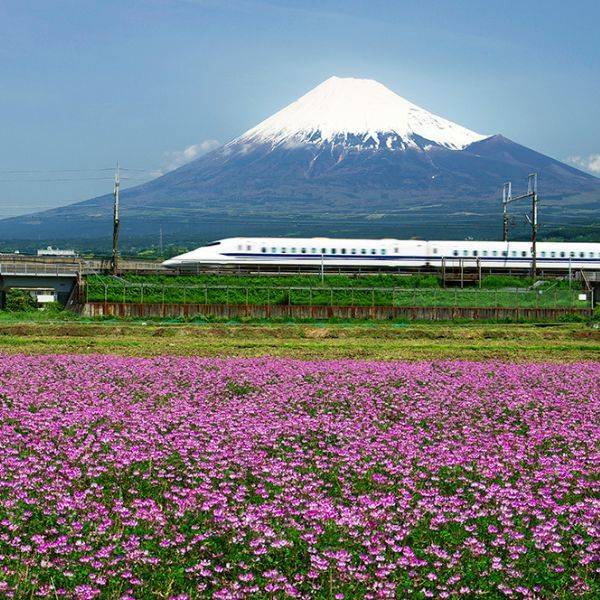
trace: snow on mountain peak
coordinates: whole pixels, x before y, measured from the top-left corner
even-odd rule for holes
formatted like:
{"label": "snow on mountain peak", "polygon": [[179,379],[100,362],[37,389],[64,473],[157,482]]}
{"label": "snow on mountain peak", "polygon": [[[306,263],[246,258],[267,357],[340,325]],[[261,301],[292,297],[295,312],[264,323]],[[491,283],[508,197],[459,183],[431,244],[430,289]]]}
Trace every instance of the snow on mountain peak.
{"label": "snow on mountain peak", "polygon": [[289,105],[249,130],[234,142],[257,142],[273,144],[307,142],[318,143],[338,141],[353,136],[359,137],[366,143],[377,146],[384,144],[391,148],[392,135],[401,139],[401,147],[415,146],[413,139],[415,135],[448,148],[458,150],[487,137],[433,114],[402,98],[377,81],[371,79],[343,78],[333,76],[328,79]]}

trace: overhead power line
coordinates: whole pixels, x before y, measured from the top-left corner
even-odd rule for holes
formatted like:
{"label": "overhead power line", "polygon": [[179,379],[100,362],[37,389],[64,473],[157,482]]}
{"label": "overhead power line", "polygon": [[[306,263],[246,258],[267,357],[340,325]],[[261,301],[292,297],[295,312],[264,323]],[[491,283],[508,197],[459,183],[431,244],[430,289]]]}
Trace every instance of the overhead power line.
{"label": "overhead power line", "polygon": [[[26,179],[0,179],[0,183],[17,183],[50,182],[75,182],[98,181],[113,181],[113,177],[91,177],[89,178],[48,178]],[[139,181],[147,181],[147,178],[142,178],[124,177],[120,180]]]}
{"label": "overhead power line", "polygon": [[107,168],[94,168],[92,169],[40,169],[18,170],[0,170],[0,174],[18,174],[41,173],[64,173],[87,172],[93,172],[112,171],[115,169]]}
{"label": "overhead power line", "polygon": [[[68,169],[20,169],[0,170],[0,174],[17,174],[40,173],[65,173],[88,172],[113,172],[115,167],[108,167],[106,168],[90,168]],[[130,168],[122,167],[120,171],[131,171],[152,173],[157,171],[157,169],[152,169]]]}

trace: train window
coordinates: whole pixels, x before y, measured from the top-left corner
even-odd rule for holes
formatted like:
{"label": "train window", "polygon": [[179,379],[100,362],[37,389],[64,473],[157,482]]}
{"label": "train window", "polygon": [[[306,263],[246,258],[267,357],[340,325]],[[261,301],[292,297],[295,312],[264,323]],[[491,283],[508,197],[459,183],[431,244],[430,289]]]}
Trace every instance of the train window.
{"label": "train window", "polygon": [[302,254],[306,254],[307,250],[304,246],[302,249],[301,247],[301,252]]}
{"label": "train window", "polygon": [[344,248],[341,249],[341,254],[346,254],[346,249]]}
{"label": "train window", "polygon": [[281,253],[285,254],[287,250],[284,246],[282,249],[281,247]]}
{"label": "train window", "polygon": [[453,250],[453,256],[458,256],[459,254],[458,250]]}
{"label": "train window", "polygon": [[433,255],[438,254],[438,250],[437,248],[433,248],[432,251],[432,253],[435,254]]}
{"label": "train window", "polygon": [[326,254],[327,250],[326,252],[326,248],[321,248],[321,254]]}
{"label": "train window", "polygon": [[272,253],[275,254],[277,253],[277,251],[276,247],[272,247],[271,250]]}
{"label": "train window", "polygon": [[541,254],[542,257],[546,257],[546,252],[544,251],[542,251]]}
{"label": "train window", "polygon": [[291,253],[294,254],[296,253],[296,248],[294,247],[293,246],[290,250]]}
{"label": "train window", "polygon": [[527,256],[527,252],[526,251],[522,251],[521,254],[522,257],[526,257]]}
{"label": "train window", "polygon": [[563,258],[565,257],[565,252],[563,251],[560,252],[560,257],[564,257]]}
{"label": "train window", "polygon": [[589,252],[589,256],[590,258],[594,258],[595,254],[594,256],[594,252]]}
{"label": "train window", "polygon": [[512,251],[512,253],[511,253],[513,257],[517,256],[517,252],[516,251]]}
{"label": "train window", "polygon": [[267,248],[266,247],[262,247],[261,250],[262,253],[266,253],[267,252]]}
{"label": "train window", "polygon": [[376,254],[376,250],[375,249],[371,249],[370,252],[373,256],[374,255]]}
{"label": "train window", "polygon": [[351,249],[351,254],[354,255],[358,254],[357,253],[357,250],[354,248]]}
{"label": "train window", "polygon": [[238,251],[242,251],[243,249],[243,244],[242,246],[241,244],[237,246]]}
{"label": "train window", "polygon": [[464,256],[468,256],[468,252],[467,250],[463,250],[463,254]]}
{"label": "train window", "polygon": [[502,256],[506,257],[508,256],[508,252],[506,251],[502,251]]}
{"label": "train window", "polygon": [[482,252],[482,256],[486,257],[488,256],[488,252],[487,250],[483,250]]}
{"label": "train window", "polygon": [[397,254],[399,253],[399,251],[398,247],[395,247],[394,249],[394,253]]}
{"label": "train window", "polygon": [[551,251],[551,257],[556,257],[556,253],[555,251]]}
{"label": "train window", "polygon": [[367,250],[363,248],[363,250],[362,248],[360,252],[362,253],[361,254],[365,255],[367,252]]}
{"label": "train window", "polygon": [[575,257],[575,252],[571,251],[570,253],[570,257]]}
{"label": "train window", "polygon": [[381,255],[386,255],[386,249],[381,249]]}
{"label": "train window", "polygon": [[476,257],[478,256],[478,250],[474,250],[473,252],[473,256]]}
{"label": "train window", "polygon": [[337,250],[338,249],[332,248],[331,250],[331,254],[336,254]]}
{"label": "train window", "polygon": [[497,256],[498,255],[498,251],[497,250],[493,250],[492,253],[493,256]]}
{"label": "train window", "polygon": [[311,249],[311,253],[314,254],[315,254],[317,250],[315,249],[317,248],[313,247]]}
{"label": "train window", "polygon": [[580,252],[579,256],[582,258],[585,257],[585,253],[584,252]]}
{"label": "train window", "polygon": [[247,245],[246,248],[247,251],[250,251],[252,249],[251,245]]}

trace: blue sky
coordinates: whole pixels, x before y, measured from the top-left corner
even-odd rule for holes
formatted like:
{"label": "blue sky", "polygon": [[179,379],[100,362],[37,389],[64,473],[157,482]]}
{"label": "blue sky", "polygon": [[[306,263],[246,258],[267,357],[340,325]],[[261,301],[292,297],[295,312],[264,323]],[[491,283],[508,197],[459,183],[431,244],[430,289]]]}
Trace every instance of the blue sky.
{"label": "blue sky", "polygon": [[[562,160],[569,159],[600,174],[600,5],[597,1],[511,0],[410,1],[356,0],[96,0],[0,0],[0,217],[82,200],[111,190],[110,172],[95,169],[110,168],[118,158],[124,166],[158,172],[174,166],[246,130],[332,75],[375,78],[414,103],[481,133],[501,133],[518,142]],[[150,175],[131,171],[126,185]]]}

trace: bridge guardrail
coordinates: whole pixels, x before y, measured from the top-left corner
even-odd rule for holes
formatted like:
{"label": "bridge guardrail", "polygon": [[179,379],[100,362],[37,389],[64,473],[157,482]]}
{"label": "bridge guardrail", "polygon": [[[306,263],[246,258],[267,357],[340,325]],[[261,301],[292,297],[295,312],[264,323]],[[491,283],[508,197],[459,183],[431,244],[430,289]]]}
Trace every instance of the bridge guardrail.
{"label": "bridge guardrail", "polygon": [[71,265],[30,262],[18,261],[0,261],[0,275],[22,275],[45,276],[76,276],[80,271],[80,265]]}

